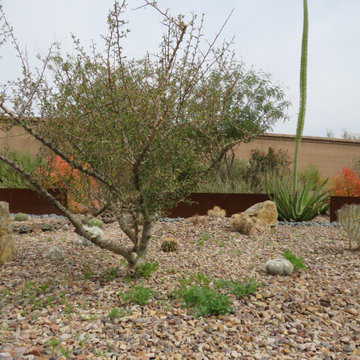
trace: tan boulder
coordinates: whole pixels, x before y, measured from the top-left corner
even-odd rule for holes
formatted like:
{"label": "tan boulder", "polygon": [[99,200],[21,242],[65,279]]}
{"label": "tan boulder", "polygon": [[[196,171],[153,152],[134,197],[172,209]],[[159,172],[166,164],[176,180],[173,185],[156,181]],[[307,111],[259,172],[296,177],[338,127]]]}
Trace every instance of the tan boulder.
{"label": "tan boulder", "polygon": [[271,201],[265,201],[254,205],[243,212],[238,214],[233,214],[231,222],[231,230],[234,231],[239,232],[243,234],[252,236],[252,235],[264,233],[269,232],[276,229],[277,225],[278,212],[275,203]]}
{"label": "tan boulder", "polygon": [[9,211],[9,204],[6,202],[0,202],[0,264],[14,260],[16,253],[16,244],[12,226],[12,222]]}

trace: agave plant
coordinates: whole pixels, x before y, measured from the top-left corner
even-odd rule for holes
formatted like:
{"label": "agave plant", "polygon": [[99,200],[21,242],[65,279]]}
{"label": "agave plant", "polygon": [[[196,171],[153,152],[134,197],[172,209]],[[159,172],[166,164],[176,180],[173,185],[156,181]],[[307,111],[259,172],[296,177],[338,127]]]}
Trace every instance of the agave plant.
{"label": "agave plant", "polygon": [[294,221],[310,221],[324,211],[328,204],[331,194],[329,190],[326,186],[327,180],[316,186],[313,180],[306,183],[298,183],[296,187],[289,181],[281,181],[277,183],[274,182],[266,184],[268,195],[275,203],[277,207],[279,220]]}

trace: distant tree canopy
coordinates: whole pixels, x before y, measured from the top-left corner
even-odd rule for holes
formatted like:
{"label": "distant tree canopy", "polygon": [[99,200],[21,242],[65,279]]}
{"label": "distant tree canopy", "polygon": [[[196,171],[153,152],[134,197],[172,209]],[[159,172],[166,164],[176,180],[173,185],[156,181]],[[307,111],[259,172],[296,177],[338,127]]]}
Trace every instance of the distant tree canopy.
{"label": "distant tree canopy", "polygon": [[[102,52],[93,47],[88,53],[75,38],[76,54],[62,57],[58,50],[51,50],[43,62],[43,68],[30,72],[23,54],[19,53],[23,61],[23,78],[12,85],[12,94],[3,91],[1,109],[14,125],[19,125],[39,140],[50,150],[83,175],[88,186],[87,190],[97,205],[108,209],[116,216],[120,227],[129,239],[129,243],[122,239],[101,239],[86,231],[81,222],[51,196],[41,184],[41,179],[27,174],[4,154],[0,158],[21,172],[36,189],[47,196],[73,223],[78,233],[88,238],[97,245],[124,256],[129,262],[129,271],[134,273],[139,259],[145,254],[154,221],[167,209],[185,197],[196,185],[225,155],[236,144],[246,141],[267,130],[280,118],[284,118],[288,104],[281,89],[271,83],[268,75],[245,69],[245,65],[236,61],[229,42],[216,47],[214,42],[202,43],[202,19],[199,24],[195,15],[187,24],[183,16],[173,17],[148,1],[144,4],[161,14],[164,31],[159,53],[136,60],[125,57],[122,41],[128,31],[121,17],[126,8],[125,1],[121,4],[115,2],[108,18],[108,33],[105,37],[106,50]],[[42,120],[33,121],[35,115]]]}

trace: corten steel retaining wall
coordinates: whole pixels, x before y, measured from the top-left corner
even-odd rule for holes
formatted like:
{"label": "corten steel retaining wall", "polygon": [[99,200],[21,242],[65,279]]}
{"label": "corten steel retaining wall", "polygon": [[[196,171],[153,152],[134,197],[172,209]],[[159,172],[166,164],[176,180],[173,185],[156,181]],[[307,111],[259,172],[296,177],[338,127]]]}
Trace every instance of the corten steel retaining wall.
{"label": "corten steel retaining wall", "polygon": [[208,210],[213,208],[214,206],[218,206],[226,210],[226,215],[230,216],[236,213],[244,211],[256,203],[265,201],[270,199],[267,194],[255,194],[217,193],[193,193],[188,197],[192,204],[182,202],[172,209],[165,215],[171,218],[182,217],[187,218],[196,214],[201,215],[206,215]]}
{"label": "corten steel retaining wall", "polygon": [[337,212],[343,205],[348,204],[360,204],[360,197],[339,196],[332,196],[330,199],[330,222],[337,221]]}
{"label": "corten steel retaining wall", "polygon": [[[11,213],[23,213],[39,215],[48,214],[53,214],[62,215],[62,213],[56,208],[46,199],[40,197],[38,193],[34,191],[29,189],[9,188],[0,188],[0,201],[4,201],[9,203],[9,209]],[[52,189],[48,190],[61,204],[67,207],[67,196],[66,191],[59,189]]]}

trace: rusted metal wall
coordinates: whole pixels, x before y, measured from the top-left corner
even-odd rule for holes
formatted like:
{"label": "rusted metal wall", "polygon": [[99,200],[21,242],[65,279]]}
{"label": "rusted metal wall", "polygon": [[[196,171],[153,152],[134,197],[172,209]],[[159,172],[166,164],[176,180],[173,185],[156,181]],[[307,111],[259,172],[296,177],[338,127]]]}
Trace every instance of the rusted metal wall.
{"label": "rusted metal wall", "polygon": [[[4,201],[9,203],[9,209],[11,213],[23,213],[39,215],[46,214],[53,214],[62,215],[62,213],[56,208],[47,200],[39,196],[37,192],[29,189],[8,189],[10,188],[2,189],[0,187],[0,201]],[[48,191],[67,208],[67,196],[65,190],[52,189]]]}
{"label": "rusted metal wall", "polygon": [[171,218],[182,217],[187,218],[196,214],[201,215],[206,215],[208,210],[213,208],[214,206],[218,206],[226,210],[227,217],[236,213],[244,211],[256,203],[265,201],[269,199],[266,194],[231,194],[209,193],[192,193],[189,198],[192,203],[190,204],[181,202],[174,208],[168,211],[166,215]]}
{"label": "rusted metal wall", "polygon": [[337,212],[343,205],[348,204],[360,204],[360,197],[353,197],[345,196],[347,197],[341,196],[332,196],[330,199],[330,222],[337,221]]}

